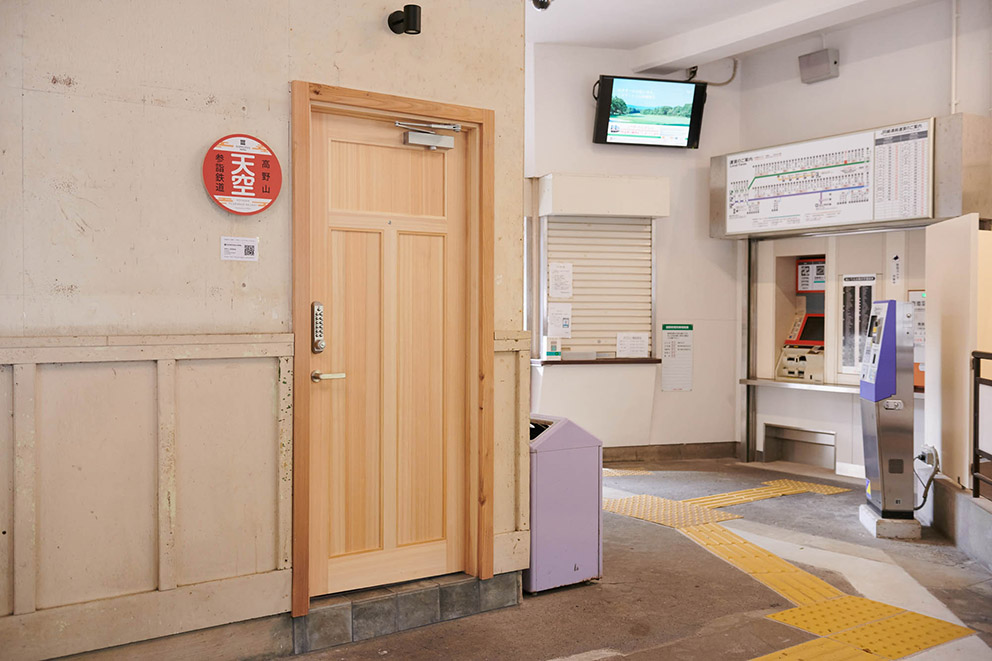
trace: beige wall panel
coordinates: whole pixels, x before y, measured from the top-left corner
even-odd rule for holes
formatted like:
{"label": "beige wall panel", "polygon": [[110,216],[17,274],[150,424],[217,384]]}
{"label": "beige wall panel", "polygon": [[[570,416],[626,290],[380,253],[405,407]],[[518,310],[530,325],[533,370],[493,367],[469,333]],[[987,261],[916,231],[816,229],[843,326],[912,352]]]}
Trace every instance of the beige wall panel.
{"label": "beige wall panel", "polygon": [[3,64],[0,68],[0,87],[11,88],[20,88],[22,72],[21,56],[23,41],[23,13],[21,7],[22,2],[9,1],[0,3],[0,60]]}
{"label": "beige wall panel", "polygon": [[495,179],[495,328],[520,328],[522,323],[522,257],[524,44],[522,39],[525,5],[517,0],[446,0],[425,7],[425,38],[400,38],[382,26],[392,6],[371,6],[366,3],[319,0],[291,0],[290,5],[290,78],[492,109],[496,112]]}
{"label": "beige wall panel", "polygon": [[494,500],[494,530],[497,535],[516,530],[517,479],[517,453],[518,443],[525,442],[518,439],[517,381],[518,377],[517,352],[496,352],[494,362],[495,393],[494,397],[495,425]]}
{"label": "beige wall panel", "polygon": [[13,605],[13,564],[12,559],[13,543],[13,470],[14,466],[13,455],[13,367],[8,365],[0,365],[0,616],[11,614]]}
{"label": "beige wall panel", "polygon": [[221,114],[244,119],[265,114],[280,114],[288,120],[289,104],[285,58],[276,55],[286,51],[287,3],[262,0],[227,0],[205,3],[194,0],[179,0],[168,3],[149,3],[115,0],[87,4],[84,11],[74,0],[34,0],[24,3],[24,30],[27,37],[24,55],[24,88],[74,96],[102,97],[143,105],[171,106],[206,114]]}
{"label": "beige wall panel", "polygon": [[23,207],[21,174],[22,168],[21,130],[22,106],[19,73],[20,59],[11,52],[15,47],[19,56],[20,37],[10,32],[18,26],[17,16],[11,15],[15,3],[0,3],[0,334],[21,334],[23,247]]}
{"label": "beige wall panel", "polygon": [[132,363],[60,364],[38,366],[37,391],[37,606],[43,608],[150,590],[156,588],[157,472],[156,372],[153,362]]}
{"label": "beige wall panel", "polygon": [[866,234],[842,235],[836,237],[836,270],[838,277],[849,274],[877,273],[884,280],[886,272],[886,241],[887,233],[868,233]]}
{"label": "beige wall panel", "polygon": [[276,566],[278,465],[277,402],[278,359],[205,360],[177,362],[176,377],[177,538],[178,583],[182,585],[273,570]]}
{"label": "beige wall panel", "polygon": [[[276,332],[289,330],[289,234],[271,214],[289,210],[289,196],[281,196],[269,211],[246,220],[224,212],[206,197],[199,173],[199,159],[215,139],[233,130],[222,117],[198,115],[187,111],[75,96],[29,92],[25,94],[25,152],[35,155],[25,163],[25,210],[32,222],[25,224],[25,301],[24,332],[29,334],[223,332]],[[259,262],[220,261],[220,236],[259,236]],[[286,125],[275,118],[239,125],[269,142],[279,152]],[[197,218],[187,225],[177,219]],[[78,148],[65,150],[66,141]]]}

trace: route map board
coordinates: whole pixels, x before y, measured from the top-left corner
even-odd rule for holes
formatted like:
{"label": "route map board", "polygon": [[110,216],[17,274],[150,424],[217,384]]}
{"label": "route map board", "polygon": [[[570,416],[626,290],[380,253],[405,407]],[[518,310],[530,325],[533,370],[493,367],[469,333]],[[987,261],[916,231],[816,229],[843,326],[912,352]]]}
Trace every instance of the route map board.
{"label": "route map board", "polygon": [[926,218],[932,216],[932,149],[933,119],[731,155],[727,156],[727,187],[726,230],[728,235],[813,229],[900,219]]}

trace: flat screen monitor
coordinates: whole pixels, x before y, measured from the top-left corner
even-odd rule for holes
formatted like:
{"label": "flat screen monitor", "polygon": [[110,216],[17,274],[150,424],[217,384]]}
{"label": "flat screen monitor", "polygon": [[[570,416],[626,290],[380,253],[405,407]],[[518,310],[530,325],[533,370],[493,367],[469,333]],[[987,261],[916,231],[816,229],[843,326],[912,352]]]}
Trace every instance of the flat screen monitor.
{"label": "flat screen monitor", "polygon": [[600,79],[593,142],[607,144],[626,144],[697,149],[706,94],[706,83],[698,83],[609,76],[603,75]]}

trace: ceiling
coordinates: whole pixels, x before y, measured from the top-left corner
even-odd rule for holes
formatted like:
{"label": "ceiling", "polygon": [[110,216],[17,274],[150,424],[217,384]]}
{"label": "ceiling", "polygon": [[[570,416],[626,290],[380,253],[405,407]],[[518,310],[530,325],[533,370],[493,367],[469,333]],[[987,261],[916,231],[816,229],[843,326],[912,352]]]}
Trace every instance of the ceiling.
{"label": "ceiling", "polygon": [[769,5],[774,4],[777,0],[554,0],[546,11],[535,11],[530,0],[523,0],[526,4],[526,38],[528,43],[552,43],[628,50],[652,43]]}

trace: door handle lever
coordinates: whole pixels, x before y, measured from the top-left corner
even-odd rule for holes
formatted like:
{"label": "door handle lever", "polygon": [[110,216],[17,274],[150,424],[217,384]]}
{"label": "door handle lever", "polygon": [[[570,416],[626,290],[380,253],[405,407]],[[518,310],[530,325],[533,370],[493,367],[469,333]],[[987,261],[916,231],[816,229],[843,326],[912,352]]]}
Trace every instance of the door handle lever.
{"label": "door handle lever", "polygon": [[312,382],[318,383],[323,380],[343,379],[347,377],[345,373],[322,373],[315,370],[310,374]]}

